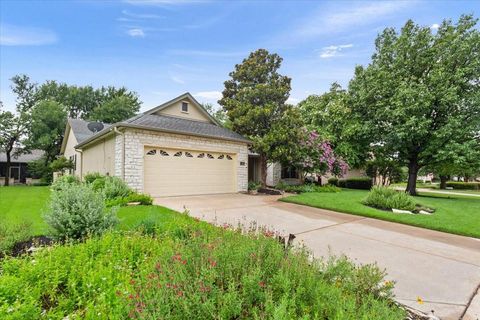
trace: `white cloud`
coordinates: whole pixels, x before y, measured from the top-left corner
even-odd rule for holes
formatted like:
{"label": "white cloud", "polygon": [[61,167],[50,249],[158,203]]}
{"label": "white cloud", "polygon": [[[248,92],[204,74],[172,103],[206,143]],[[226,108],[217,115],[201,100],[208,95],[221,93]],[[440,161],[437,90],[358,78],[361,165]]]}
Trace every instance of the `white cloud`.
{"label": "white cloud", "polygon": [[201,91],[203,92],[198,92],[194,94],[194,97],[208,100],[212,100],[216,101],[222,98],[222,93],[219,91]]}
{"label": "white cloud", "polygon": [[333,45],[322,48],[320,52],[320,57],[323,58],[328,58],[336,56],[338,56],[341,51],[346,48],[350,48],[353,47],[353,44],[347,44],[343,45]]}
{"label": "white cloud", "polygon": [[16,26],[2,23],[0,26],[0,45],[11,46],[33,46],[53,44],[58,41],[57,36],[53,31],[41,28],[25,27]]}
{"label": "white cloud", "polygon": [[[281,36],[280,42],[293,41],[302,41],[329,34],[342,32],[365,25],[371,24],[383,18],[397,13],[401,10],[410,6],[415,2],[411,1],[383,1],[381,2],[357,2],[353,5],[349,5],[339,9],[337,5],[329,9],[322,8],[318,11],[303,19],[304,23],[292,28],[291,32]],[[338,4],[343,2],[335,2]]]}
{"label": "white cloud", "polygon": [[134,13],[127,10],[122,10],[122,14],[127,17],[135,19],[161,19],[164,17],[156,14],[142,13]]}
{"label": "white cloud", "polygon": [[141,37],[141,38],[145,37],[145,33],[144,33],[143,29],[139,28],[132,28],[127,30],[127,34],[132,37]]}
{"label": "white cloud", "polygon": [[179,84],[185,84],[185,81],[179,77],[177,76],[171,76],[171,78],[170,76],[171,80]]}
{"label": "white cloud", "polygon": [[435,31],[439,29],[440,25],[436,23],[435,23],[431,25],[430,28],[432,31]]}

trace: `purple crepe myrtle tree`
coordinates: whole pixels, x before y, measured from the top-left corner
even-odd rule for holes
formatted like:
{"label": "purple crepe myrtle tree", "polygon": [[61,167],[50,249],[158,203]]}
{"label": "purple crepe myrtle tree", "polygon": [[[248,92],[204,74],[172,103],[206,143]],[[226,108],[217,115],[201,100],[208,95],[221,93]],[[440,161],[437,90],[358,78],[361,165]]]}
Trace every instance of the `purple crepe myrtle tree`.
{"label": "purple crepe myrtle tree", "polygon": [[302,172],[302,181],[307,174],[311,174],[324,175],[329,173],[335,176],[341,177],[345,175],[348,169],[348,164],[340,157],[336,155],[330,143],[322,138],[317,132],[313,130],[311,131],[304,129],[299,145],[299,160],[295,166]]}

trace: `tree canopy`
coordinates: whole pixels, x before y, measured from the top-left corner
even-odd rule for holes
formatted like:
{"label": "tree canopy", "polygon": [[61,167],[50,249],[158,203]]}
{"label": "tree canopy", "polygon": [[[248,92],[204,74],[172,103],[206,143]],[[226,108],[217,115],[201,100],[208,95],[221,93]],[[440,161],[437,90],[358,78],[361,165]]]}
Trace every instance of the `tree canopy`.
{"label": "tree canopy", "polygon": [[457,156],[462,150],[451,146],[477,140],[480,130],[480,33],[476,27],[477,20],[470,16],[462,16],[455,24],[448,20],[444,21],[436,32],[427,27],[422,27],[409,20],[399,32],[392,28],[385,29],[376,40],[376,49],[370,64],[366,67],[358,66],[355,71],[355,75],[349,85],[351,100],[352,115],[362,123],[363,136],[370,137],[370,144],[381,145],[388,156],[408,166],[409,172],[407,191],[414,195],[418,170],[427,165],[432,165],[443,160],[439,159],[439,152],[449,152],[442,159]]}

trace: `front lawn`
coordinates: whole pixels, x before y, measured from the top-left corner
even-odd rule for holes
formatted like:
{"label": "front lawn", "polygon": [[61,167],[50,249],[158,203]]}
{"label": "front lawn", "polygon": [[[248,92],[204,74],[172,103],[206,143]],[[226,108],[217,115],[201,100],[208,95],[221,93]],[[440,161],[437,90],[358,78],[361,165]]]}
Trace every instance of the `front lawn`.
{"label": "front lawn", "polygon": [[417,202],[426,206],[435,208],[437,210],[431,215],[418,215],[400,214],[379,210],[364,205],[360,202],[367,196],[368,191],[360,190],[343,189],[341,193],[304,193],[299,195],[291,196],[281,199],[283,201],[336,211],[406,224],[462,235],[480,238],[480,199],[475,199],[463,197],[457,197],[450,195],[436,195],[430,193],[415,197]]}
{"label": "front lawn", "polygon": [[[32,235],[44,235],[47,230],[47,226],[42,217],[42,214],[48,203],[50,192],[49,187],[9,186],[11,187],[0,187],[0,222],[9,225],[13,225],[21,223],[30,223]],[[128,206],[119,208],[118,215],[120,222],[117,228],[121,230],[126,230],[137,227],[140,223],[157,223],[169,218],[177,212],[160,206]]]}

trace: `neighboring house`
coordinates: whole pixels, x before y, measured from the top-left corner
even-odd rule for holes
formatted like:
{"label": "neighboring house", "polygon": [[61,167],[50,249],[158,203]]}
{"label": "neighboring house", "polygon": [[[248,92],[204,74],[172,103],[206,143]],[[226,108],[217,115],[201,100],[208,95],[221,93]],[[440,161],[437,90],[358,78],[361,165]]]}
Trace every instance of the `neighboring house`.
{"label": "neighboring house", "polygon": [[124,121],[110,125],[92,124],[82,120],[69,119],[61,149],[61,153],[68,159],[72,159],[75,165],[74,174],[81,177],[93,172],[120,177],[131,187],[138,191],[148,193],[155,197],[185,195],[242,192],[247,191],[249,176],[248,166],[250,141],[238,134],[221,126],[188,92],[157,107]]}
{"label": "neighboring house", "polygon": [[6,153],[0,151],[0,185],[4,185],[7,175],[10,179],[10,184],[28,183],[29,185],[32,181],[32,178],[28,171],[28,163],[39,159],[43,156],[44,152],[40,150],[32,150],[31,152],[19,155],[15,155],[15,152],[12,152],[11,160],[11,164],[8,175],[6,169],[6,162],[7,160]]}

